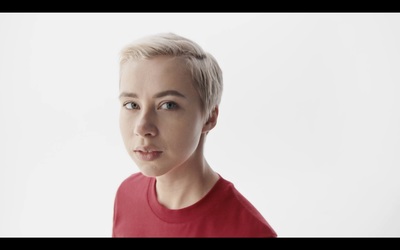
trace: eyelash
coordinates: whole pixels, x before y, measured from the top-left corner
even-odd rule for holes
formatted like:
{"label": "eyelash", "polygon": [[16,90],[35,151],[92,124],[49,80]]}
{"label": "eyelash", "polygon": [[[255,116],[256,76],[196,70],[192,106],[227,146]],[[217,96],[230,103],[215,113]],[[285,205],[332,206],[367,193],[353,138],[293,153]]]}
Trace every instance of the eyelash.
{"label": "eyelash", "polygon": [[130,105],[136,105],[136,107],[138,107],[138,105],[136,103],[132,102],[126,102],[128,103],[124,103],[123,105],[126,109],[130,110],[137,109],[139,108],[135,108],[130,107],[129,109],[128,105],[132,106]]}
{"label": "eyelash", "polygon": [[169,105],[167,104],[174,106],[171,108],[166,108],[166,110],[171,110],[179,108],[178,107],[178,106],[175,102],[169,101],[164,103],[161,105],[161,107],[167,105]]}
{"label": "eyelash", "polygon": [[[134,102],[127,102],[123,104],[124,107],[129,110],[139,109],[139,105]],[[167,102],[165,102],[160,105],[160,110],[162,106],[169,105],[167,104],[174,106],[171,108],[165,108],[165,110],[174,110],[178,108],[178,106],[175,102],[169,101]],[[132,105],[135,105],[135,108],[133,108]],[[131,106],[132,107],[129,107],[127,106]]]}

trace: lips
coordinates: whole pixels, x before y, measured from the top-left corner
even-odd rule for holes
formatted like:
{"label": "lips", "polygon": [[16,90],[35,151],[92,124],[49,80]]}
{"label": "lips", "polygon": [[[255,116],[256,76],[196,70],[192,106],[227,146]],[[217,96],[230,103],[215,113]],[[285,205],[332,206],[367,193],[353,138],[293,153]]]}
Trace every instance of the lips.
{"label": "lips", "polygon": [[136,148],[133,151],[138,158],[143,161],[151,161],[155,160],[160,157],[163,151],[159,150],[157,147],[153,146],[140,146]]}

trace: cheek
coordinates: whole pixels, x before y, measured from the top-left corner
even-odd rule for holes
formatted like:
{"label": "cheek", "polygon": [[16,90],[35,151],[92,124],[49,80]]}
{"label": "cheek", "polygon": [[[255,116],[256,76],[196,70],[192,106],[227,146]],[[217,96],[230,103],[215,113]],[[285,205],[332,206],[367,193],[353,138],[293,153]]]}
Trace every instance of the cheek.
{"label": "cheek", "polygon": [[190,119],[180,120],[176,120],[173,122],[160,124],[164,128],[159,130],[165,132],[163,137],[167,139],[174,147],[183,149],[190,147],[192,145],[196,146],[197,145],[202,132],[202,122],[194,117]]}

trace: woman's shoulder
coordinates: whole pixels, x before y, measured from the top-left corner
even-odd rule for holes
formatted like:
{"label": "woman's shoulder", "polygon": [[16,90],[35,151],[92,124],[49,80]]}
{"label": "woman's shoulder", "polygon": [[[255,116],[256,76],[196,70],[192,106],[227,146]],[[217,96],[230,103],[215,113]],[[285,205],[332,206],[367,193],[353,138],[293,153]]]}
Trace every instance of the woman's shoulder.
{"label": "woman's shoulder", "polygon": [[241,228],[240,233],[246,234],[247,233],[255,235],[267,235],[270,237],[276,237],[276,233],[270,225],[266,219],[256,207],[252,204],[253,203],[239,191],[232,182],[221,177],[216,188],[220,189],[214,193],[219,197],[219,202],[224,211],[224,215],[223,216],[226,221],[231,221],[232,225],[236,223],[241,225],[242,229]]}

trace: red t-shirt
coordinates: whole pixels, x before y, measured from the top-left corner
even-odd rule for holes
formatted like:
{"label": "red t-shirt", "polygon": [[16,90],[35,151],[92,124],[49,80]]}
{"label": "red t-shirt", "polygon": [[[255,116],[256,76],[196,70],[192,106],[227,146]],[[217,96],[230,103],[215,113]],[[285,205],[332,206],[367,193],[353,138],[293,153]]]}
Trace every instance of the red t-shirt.
{"label": "red t-shirt", "polygon": [[207,195],[196,203],[188,207],[174,210],[166,208],[159,203],[156,197],[155,188],[156,179],[152,177],[147,177],[140,173],[135,173],[122,182],[116,193],[114,208],[114,213],[112,235],[114,237],[277,237],[276,232],[250,202],[238,192],[232,183],[226,180],[221,177]]}

